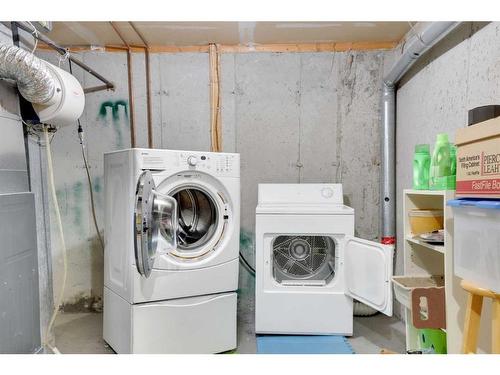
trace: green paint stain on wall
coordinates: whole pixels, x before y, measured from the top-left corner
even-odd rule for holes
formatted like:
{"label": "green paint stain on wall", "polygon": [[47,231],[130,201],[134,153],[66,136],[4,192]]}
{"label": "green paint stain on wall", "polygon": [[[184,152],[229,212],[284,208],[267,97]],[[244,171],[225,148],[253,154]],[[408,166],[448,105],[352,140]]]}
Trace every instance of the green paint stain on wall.
{"label": "green paint stain on wall", "polygon": [[105,118],[107,115],[107,108],[111,108],[111,111],[113,111],[113,102],[109,101],[102,102],[99,110],[99,115],[101,118]]}
{"label": "green paint stain on wall", "polygon": [[110,108],[112,116],[113,121],[119,121],[119,116],[120,108],[123,107],[125,116],[128,120],[128,105],[127,101],[123,100],[118,100],[114,102],[112,101],[106,101],[102,102],[99,111],[99,117],[104,118],[108,115],[108,108]]}
{"label": "green paint stain on wall", "polygon": [[98,177],[95,177],[93,183],[93,188],[94,192],[99,193],[102,191],[102,179],[99,175]]}
{"label": "green paint stain on wall", "polygon": [[75,183],[72,187],[72,192],[74,205],[73,210],[73,222],[76,227],[81,227],[83,222],[82,220],[83,212],[82,208],[83,200],[83,187],[84,189],[83,183],[79,181]]}
{"label": "green paint stain on wall", "polygon": [[[109,113],[111,113],[111,117],[113,128],[115,132],[116,140],[116,145],[118,149],[122,149],[124,147],[123,142],[122,125],[130,128],[128,113],[128,102],[125,100],[117,100],[113,102],[108,100],[101,103],[99,110],[98,116],[103,120],[107,118]],[[120,118],[120,114],[123,110],[125,122]]]}
{"label": "green paint stain on wall", "polygon": [[240,234],[240,251],[241,249],[244,254],[248,252],[253,253],[254,245],[254,234],[241,229]]}
{"label": "green paint stain on wall", "polygon": [[[120,106],[122,106],[124,109],[125,118],[129,119],[128,118],[128,105],[127,101],[123,100],[119,100],[115,102],[114,107],[114,114],[115,112],[117,117],[118,115]],[[126,124],[129,125],[128,121],[127,120]]]}

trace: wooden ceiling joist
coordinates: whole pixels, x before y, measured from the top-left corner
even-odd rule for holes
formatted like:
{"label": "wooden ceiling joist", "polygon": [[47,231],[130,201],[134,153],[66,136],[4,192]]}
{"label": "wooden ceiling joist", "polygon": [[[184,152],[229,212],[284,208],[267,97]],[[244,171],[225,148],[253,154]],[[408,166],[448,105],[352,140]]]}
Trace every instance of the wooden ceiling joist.
{"label": "wooden ceiling joist", "polygon": [[[310,43],[288,44],[258,44],[250,46],[244,45],[218,45],[218,49],[219,53],[240,53],[263,52],[287,53],[300,52],[339,52],[361,50],[386,50],[394,48],[398,42],[390,41],[382,41],[380,42],[356,42],[350,43],[346,42],[334,43]],[[209,53],[209,45],[180,46],[154,45],[150,45],[149,48],[150,53]],[[108,45],[101,48],[108,52],[122,52],[128,47],[121,45]],[[74,47],[69,47],[69,51],[76,52],[94,50],[99,49],[94,46],[76,46]],[[131,51],[139,53],[144,52],[144,46],[129,44]],[[46,46],[39,46],[40,49]]]}

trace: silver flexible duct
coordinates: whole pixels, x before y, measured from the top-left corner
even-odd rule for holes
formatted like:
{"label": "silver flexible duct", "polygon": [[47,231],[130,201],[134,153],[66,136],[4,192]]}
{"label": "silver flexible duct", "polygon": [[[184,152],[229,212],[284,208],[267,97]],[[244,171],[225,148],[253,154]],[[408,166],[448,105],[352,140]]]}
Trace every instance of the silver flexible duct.
{"label": "silver flexible duct", "polygon": [[30,52],[12,45],[0,44],[0,77],[3,78],[15,80],[22,96],[31,103],[46,104],[54,97],[56,83],[56,79],[43,60],[40,59]]}

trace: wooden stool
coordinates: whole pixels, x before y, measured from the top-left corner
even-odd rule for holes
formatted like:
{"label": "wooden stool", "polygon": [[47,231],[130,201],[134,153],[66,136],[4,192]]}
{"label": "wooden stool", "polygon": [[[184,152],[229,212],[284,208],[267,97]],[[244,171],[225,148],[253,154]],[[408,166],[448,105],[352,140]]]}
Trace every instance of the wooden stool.
{"label": "wooden stool", "polygon": [[464,328],[462,352],[465,354],[476,353],[481,314],[482,311],[483,297],[492,298],[492,353],[496,354],[500,354],[500,294],[497,294],[489,290],[478,287],[471,283],[465,280],[461,280],[461,287],[469,292]]}

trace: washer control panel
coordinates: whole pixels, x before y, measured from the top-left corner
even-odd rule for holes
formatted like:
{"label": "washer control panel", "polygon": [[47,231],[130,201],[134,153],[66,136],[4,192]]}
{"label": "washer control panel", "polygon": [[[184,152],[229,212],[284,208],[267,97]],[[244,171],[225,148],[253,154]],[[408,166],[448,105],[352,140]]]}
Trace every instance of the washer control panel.
{"label": "washer control panel", "polygon": [[230,176],[239,175],[239,159],[237,154],[227,154],[223,153],[219,154],[215,153],[191,152],[183,152],[179,154],[179,162],[180,166],[185,165],[188,169],[195,170],[205,171],[213,174]]}

